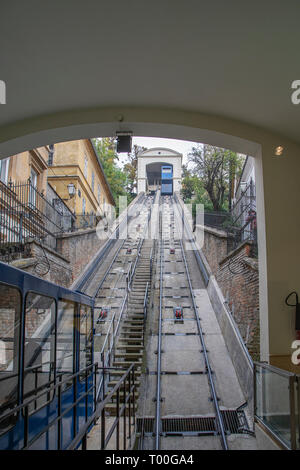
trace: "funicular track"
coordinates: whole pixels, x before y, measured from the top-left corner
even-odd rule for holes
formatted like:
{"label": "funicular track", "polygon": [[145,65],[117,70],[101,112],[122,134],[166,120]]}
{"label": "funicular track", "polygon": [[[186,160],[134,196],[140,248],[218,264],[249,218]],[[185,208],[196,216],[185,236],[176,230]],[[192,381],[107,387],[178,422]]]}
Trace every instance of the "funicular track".
{"label": "funicular track", "polygon": [[[110,421],[109,426],[119,420],[120,403],[124,402],[122,409],[124,417],[129,416],[129,425],[121,427],[123,448],[133,448],[136,444],[139,449],[169,449],[170,437],[177,438],[176,448],[184,449],[188,439],[205,437],[220,442],[220,448],[213,444],[213,448],[228,449],[227,434],[247,432],[248,426],[242,407],[236,409],[220,408],[214,377],[200,321],[197,303],[194,293],[186,249],[181,232],[185,222],[176,197],[162,196],[157,193],[155,199],[144,196],[134,208],[135,216],[131,216],[131,226],[128,230],[128,236],[120,241],[114,252],[110,248],[109,259],[101,271],[95,268],[87,283],[95,301],[95,336],[101,340],[95,343],[95,357],[100,367],[97,386],[97,400],[106,404],[101,424]],[[152,305],[150,318],[157,314],[157,334],[150,331],[150,337],[157,338],[156,351],[156,367],[147,363],[145,347],[145,326],[150,297]],[[149,221],[154,219],[158,220],[156,236],[159,248],[154,261],[154,245],[153,236],[148,239]],[[156,381],[155,394],[152,399],[154,407],[148,406],[146,413],[145,401],[149,399],[151,384],[147,385],[147,380],[152,377]],[[120,378],[132,368],[132,380],[120,388]],[[111,432],[117,432],[117,449],[120,441],[120,425]],[[168,275],[176,276],[176,282],[168,285]],[[176,304],[181,307],[182,317],[176,317]],[[154,203],[159,201],[159,210],[152,214]],[[156,279],[152,280],[152,265],[155,265]],[[100,315],[104,306],[107,311],[107,318]],[[154,299],[159,285],[159,294],[156,305]],[[90,434],[97,434],[97,424]],[[199,442],[194,440],[194,448],[198,448]],[[173,265],[173,271],[168,271],[167,266]],[[176,358],[181,356],[182,360],[177,363]],[[138,237],[130,236],[137,231]],[[106,435],[102,428],[100,435]],[[204,277],[203,288],[207,285]],[[135,445],[135,435],[139,438]],[[171,339],[171,351],[168,343]],[[185,438],[185,444],[179,441]],[[128,399],[129,389],[132,393]],[[141,395],[139,389],[142,384]]]}
{"label": "funicular track", "polygon": [[[184,215],[180,212],[177,200],[169,196],[161,196],[159,216],[159,248],[156,262],[159,293],[152,315],[157,311],[157,343],[155,333],[149,351],[157,355],[156,364],[150,360],[146,382],[145,390],[154,390],[151,386],[151,379],[156,379],[154,400],[155,412],[151,417],[152,405],[145,406],[145,402],[140,408],[142,415],[137,421],[137,427],[140,449],[153,449],[192,448],[190,447],[179,447],[190,439],[195,448],[200,448],[205,438],[207,447],[229,449],[227,435],[233,433],[247,433],[249,428],[243,409],[244,405],[235,409],[220,406],[214,378],[215,374],[212,369],[201,323],[196,299],[194,293],[189,265],[190,258],[187,258],[183,234],[185,230],[183,220]],[[182,312],[177,318],[177,305]],[[204,277],[202,285],[204,290],[206,283]],[[168,279],[173,277],[171,285]],[[156,351],[152,348],[156,343]],[[149,393],[146,401],[151,398]],[[220,448],[215,442],[220,442]]]}

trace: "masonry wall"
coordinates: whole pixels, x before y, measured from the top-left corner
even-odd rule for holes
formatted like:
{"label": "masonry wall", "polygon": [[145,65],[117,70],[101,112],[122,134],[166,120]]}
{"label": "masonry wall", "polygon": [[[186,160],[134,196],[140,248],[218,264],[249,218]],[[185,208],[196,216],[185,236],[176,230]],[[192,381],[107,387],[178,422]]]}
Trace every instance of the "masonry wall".
{"label": "masonry wall", "polygon": [[252,244],[245,242],[239,248],[227,254],[227,233],[209,228],[205,229],[203,251],[221,290],[228,303],[229,308],[250,353],[254,360],[259,360],[260,349],[259,308],[259,290],[258,267],[258,260],[251,258]]}
{"label": "masonry wall", "polygon": [[89,229],[85,230],[82,230],[72,233],[62,235],[58,240],[58,249],[65,258],[69,259],[72,270],[73,281],[68,284],[68,287],[75,281],[82,272],[86,266],[105,242],[107,240],[100,240],[97,235],[96,229]]}
{"label": "masonry wall", "polygon": [[7,262],[13,266],[26,271],[41,278],[65,287],[70,287],[105,242],[97,237],[96,228],[92,229],[87,229],[65,234],[57,239],[57,251],[53,250],[34,241],[29,242],[22,246],[10,247],[11,252],[0,255],[0,261]]}
{"label": "masonry wall", "polygon": [[16,245],[16,247],[10,246],[10,252],[0,255],[0,261],[11,264],[12,266],[49,281],[60,285],[66,287],[72,284],[73,278],[72,265],[68,258],[53,250],[46,246],[34,241],[30,241],[23,245]]}

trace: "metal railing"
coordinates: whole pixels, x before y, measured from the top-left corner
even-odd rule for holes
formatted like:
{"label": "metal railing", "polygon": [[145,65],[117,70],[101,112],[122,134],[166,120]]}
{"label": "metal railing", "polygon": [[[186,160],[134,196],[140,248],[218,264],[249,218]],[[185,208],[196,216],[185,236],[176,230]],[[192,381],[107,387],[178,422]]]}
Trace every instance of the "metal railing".
{"label": "metal railing", "polygon": [[[34,444],[46,433],[48,433],[52,428],[57,437],[55,449],[60,450],[62,447],[62,422],[65,416],[73,410],[73,418],[76,419],[76,407],[80,402],[85,404],[85,419],[88,420],[88,397],[92,392],[95,405],[96,399],[95,393],[96,387],[97,364],[93,364],[73,374],[66,374],[62,373],[57,375],[57,379],[55,383],[50,382],[46,384],[40,393],[35,392],[33,397],[16,406],[8,412],[1,415],[0,420],[0,424],[11,417],[16,417],[22,414],[23,418],[23,445],[22,450],[33,448]],[[47,397],[44,406],[45,406],[56,397],[57,399],[57,412],[55,417],[51,422],[47,424],[36,434],[30,438],[29,423],[32,407],[36,401],[41,400],[43,401],[45,396]],[[75,399],[73,403],[62,411],[62,397],[65,386],[73,383],[75,394],[78,386],[78,381],[82,380],[83,374],[85,379],[85,384],[84,391]],[[94,379],[91,385],[88,384],[88,378],[94,375]],[[74,423],[74,432],[77,436],[77,428]],[[69,375],[64,379],[64,375]],[[47,398],[51,396],[51,401]]]}
{"label": "metal railing", "polygon": [[144,320],[143,325],[143,345],[144,347],[145,336],[145,332],[147,316],[147,306],[149,290],[149,282],[147,282],[146,287],[144,298],[143,307]]}
{"label": "metal railing", "polygon": [[[117,321],[117,325],[115,326],[116,317],[116,313],[114,313],[107,332],[105,338],[100,354],[103,371],[108,368],[111,369],[111,365],[114,359],[116,339],[118,336],[119,328],[128,299],[128,290],[123,299],[119,314]],[[105,390],[106,384],[109,380],[109,375],[105,376],[103,375],[98,384],[97,389],[97,400],[99,400],[101,396],[105,395]]]}
{"label": "metal railing", "polygon": [[5,248],[15,244],[23,244],[30,239],[37,239],[41,241],[52,248],[56,249],[56,240],[55,235],[62,234],[62,216],[32,184],[30,180],[23,182],[10,182],[6,185],[0,181],[0,247]]}
{"label": "metal railing", "polygon": [[81,214],[77,213],[76,216],[71,215],[63,215],[62,217],[64,226],[69,228],[65,231],[68,232],[72,232],[84,229],[94,228],[97,227],[98,223],[103,219],[103,216],[100,216],[93,213],[89,214],[90,213]]}
{"label": "metal railing", "polygon": [[299,413],[300,407],[300,376],[288,371],[264,363],[254,362],[254,413],[255,421],[259,423],[273,438],[282,448],[290,450],[300,449],[300,417]]}
{"label": "metal railing", "polygon": [[223,229],[224,222],[225,223],[227,223],[230,218],[230,213],[228,212],[216,212],[210,211],[212,212],[204,212],[204,225],[216,228]]}
{"label": "metal railing", "polygon": [[[23,443],[22,450],[33,449],[38,440],[53,430],[53,435],[56,436],[54,450],[60,450],[64,448],[62,444],[63,432],[63,421],[65,417],[69,420],[73,410],[73,439],[65,449],[76,449],[81,443],[81,449],[85,450],[87,445],[87,435],[91,428],[100,417],[101,421],[101,436],[99,447],[105,450],[116,429],[116,448],[120,449],[120,421],[123,416],[123,448],[128,449],[128,441],[131,449],[134,438],[135,430],[135,385],[134,364],[132,364],[119,380],[111,392],[99,403],[96,396],[96,378],[98,373],[107,373],[110,369],[99,370],[96,362],[74,374],[67,374],[65,379],[63,373],[59,374],[55,383],[49,382],[40,393],[35,392],[34,397],[17,406],[7,412],[2,414],[0,418],[0,424],[13,417],[15,422],[20,414],[23,418],[23,433]],[[56,416],[37,433],[31,436],[29,421],[35,401],[42,399],[44,407],[55,398],[57,399]],[[116,394],[116,419],[108,431],[106,428],[105,408]],[[71,405],[62,408],[63,393],[66,386],[73,384],[75,397]],[[84,424],[77,426],[76,421],[77,413],[76,409],[80,402],[82,417],[82,406],[84,406]],[[78,381],[84,379],[84,389],[77,397]],[[93,399],[93,410],[91,415],[89,409],[91,403],[89,399],[92,393]],[[93,376],[93,381],[89,384],[88,379]],[[123,395],[123,401],[120,397],[120,391]],[[48,399],[44,401],[45,394]]]}
{"label": "metal railing", "polygon": [[[101,402],[96,405],[95,411],[92,415],[81,428],[77,435],[66,449],[72,450],[77,448],[81,444],[81,450],[87,450],[87,436],[91,426],[100,418],[101,420],[101,429],[99,447],[102,451],[106,448],[115,432],[116,444],[116,450],[120,450],[120,424],[122,416],[123,418],[123,425],[122,429],[123,439],[123,450],[132,449],[134,441],[136,425],[135,412],[135,384],[134,365],[133,363],[120,379],[110,393]],[[116,396],[116,417],[108,432],[106,434],[106,418],[105,411],[106,405],[110,403],[114,396]],[[122,404],[120,397],[120,392],[122,392],[123,397]]]}

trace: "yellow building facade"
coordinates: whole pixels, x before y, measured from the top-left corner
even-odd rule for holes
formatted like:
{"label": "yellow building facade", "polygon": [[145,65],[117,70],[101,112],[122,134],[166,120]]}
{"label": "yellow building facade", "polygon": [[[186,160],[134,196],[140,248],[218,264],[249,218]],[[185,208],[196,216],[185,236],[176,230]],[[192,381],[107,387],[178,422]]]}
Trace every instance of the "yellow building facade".
{"label": "yellow building facade", "polygon": [[[68,142],[64,142],[42,147],[21,153],[0,161],[0,180],[8,186],[10,182],[27,182],[30,177],[31,183],[42,195],[47,196],[47,183],[49,183],[59,196],[74,214],[96,214],[101,215],[106,209],[108,204],[115,206],[115,202],[93,144],[90,139],[86,139]],[[70,195],[69,186],[74,185],[74,195]]]}
{"label": "yellow building facade", "polygon": [[4,184],[8,184],[10,181],[15,182],[25,182],[30,178],[33,186],[41,193],[45,195],[46,194],[47,182],[49,150],[49,146],[45,146],[29,151],[23,152],[1,161],[0,172],[0,179]]}
{"label": "yellow building facade", "polygon": [[[89,138],[75,141],[58,143],[53,145],[53,152],[48,162],[48,181],[54,189],[68,206],[75,214],[100,214],[104,212],[108,204],[114,206],[115,202],[101,165],[98,159],[96,151],[92,142]],[[69,185],[75,185],[74,196],[70,197],[69,190]]]}

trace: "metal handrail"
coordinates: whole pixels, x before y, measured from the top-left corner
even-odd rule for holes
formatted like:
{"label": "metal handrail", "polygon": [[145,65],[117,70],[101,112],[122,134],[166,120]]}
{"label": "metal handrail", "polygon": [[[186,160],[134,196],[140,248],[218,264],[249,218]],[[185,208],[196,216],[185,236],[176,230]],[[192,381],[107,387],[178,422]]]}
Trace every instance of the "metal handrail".
{"label": "metal handrail", "polygon": [[[266,363],[254,362],[254,372],[253,376],[254,380],[254,417],[255,421],[261,424],[283,448],[290,450],[294,450],[299,449],[300,443],[299,437],[300,425],[300,416],[298,411],[300,402],[300,375],[286,370],[281,369]],[[261,418],[257,413],[257,371],[258,367],[267,370],[288,380],[289,398],[290,438],[290,446],[276,432],[269,424],[269,423]],[[295,386],[297,383],[297,391],[295,394]]]}
{"label": "metal handrail", "polygon": [[[111,365],[112,355],[115,349],[115,341],[118,334],[120,324],[128,298],[128,291],[123,300],[120,311],[116,328],[114,326],[114,321],[116,313],[114,314],[112,319],[107,333],[105,339],[100,355],[102,359],[102,363],[103,369]],[[102,376],[98,386],[96,394],[97,400],[99,400],[102,391],[102,396],[103,396],[105,383],[104,382],[104,376]],[[110,345],[106,355],[105,354],[105,345],[109,338]],[[112,342],[111,339],[111,327],[113,328]]]}
{"label": "metal handrail", "polygon": [[[124,422],[123,436],[124,450],[126,449],[127,436],[126,427],[126,420],[127,414],[129,419],[129,427],[130,439],[131,437],[131,396],[132,398],[132,413],[134,428],[135,426],[135,385],[134,364],[132,364],[120,379],[110,393],[106,396],[104,400],[96,405],[96,408],[93,414],[86,422],[77,435],[72,441],[67,448],[67,450],[75,449],[82,442],[82,450],[86,450],[87,444],[87,435],[91,427],[101,415],[101,450],[105,449],[114,432],[117,428],[117,433],[116,440],[117,444],[116,446],[118,451],[119,449],[120,440],[119,431],[119,423],[122,416],[123,416]],[[107,437],[105,439],[105,407],[111,400],[116,393],[117,395],[117,416],[111,427]],[[120,410],[120,390],[123,384],[123,405]],[[128,386],[129,384],[127,395],[126,392],[126,381],[128,377]],[[128,413],[125,412],[127,403],[129,403],[129,408]]]}
{"label": "metal handrail", "polygon": [[[15,407],[11,410],[0,417],[0,423],[11,416],[15,415],[23,410],[24,422],[24,450],[31,448],[34,443],[44,434],[57,425],[57,449],[61,450],[61,440],[62,434],[61,423],[63,419],[70,411],[75,409],[78,404],[84,400],[86,405],[89,394],[94,390],[94,412],[88,420],[86,413],[86,419],[85,423],[76,434],[74,438],[66,449],[74,449],[82,441],[82,449],[86,448],[86,440],[87,434],[90,428],[101,415],[102,422],[105,428],[105,407],[111,400],[114,394],[117,393],[117,417],[110,430],[107,437],[102,433],[101,440],[101,448],[105,448],[116,428],[119,435],[118,423],[123,415],[124,421],[124,425],[127,417],[129,418],[129,430],[131,439],[131,428],[133,423],[135,427],[135,385],[134,364],[125,372],[111,392],[105,398],[102,402],[97,404],[96,395],[96,377],[99,371],[97,362],[63,379],[63,374],[59,374],[57,383],[47,387],[43,392]],[[57,391],[58,409],[57,416],[29,441],[29,408],[32,403],[41,398],[46,394],[52,392],[54,396]],[[84,374],[86,384],[84,390],[76,400],[61,413],[62,393],[64,385],[73,381],[74,385],[78,378]],[[124,398],[122,407],[120,410],[120,399],[119,395],[122,385],[124,385]],[[87,378],[94,374],[94,382],[88,387]],[[124,447],[126,449],[127,437],[125,429],[124,442]],[[129,403],[129,413],[125,412],[127,403]],[[126,395],[126,381],[130,382]],[[104,370],[105,374],[109,370]]]}
{"label": "metal handrail", "polygon": [[55,392],[60,387],[67,383],[70,383],[70,381],[74,380],[80,375],[94,369],[97,373],[98,368],[98,364],[94,363],[79,371],[70,375],[62,381],[62,377],[67,374],[63,373],[57,374],[56,380],[54,384],[49,386],[49,383],[47,383],[45,389],[41,393],[26,401],[16,406],[8,412],[3,414],[0,418],[0,423],[12,415],[16,414],[20,410],[27,408],[35,401],[41,398],[46,394],[53,391]]}
{"label": "metal handrail", "polygon": [[143,345],[144,347],[145,330],[147,315],[147,303],[149,288],[149,282],[147,282],[146,287],[144,298],[143,309],[144,318],[143,327]]}

